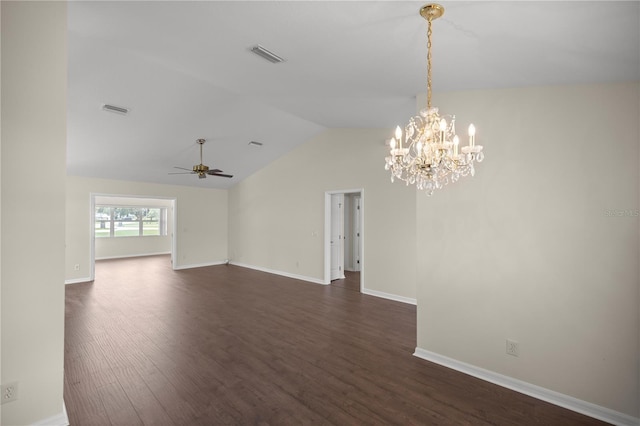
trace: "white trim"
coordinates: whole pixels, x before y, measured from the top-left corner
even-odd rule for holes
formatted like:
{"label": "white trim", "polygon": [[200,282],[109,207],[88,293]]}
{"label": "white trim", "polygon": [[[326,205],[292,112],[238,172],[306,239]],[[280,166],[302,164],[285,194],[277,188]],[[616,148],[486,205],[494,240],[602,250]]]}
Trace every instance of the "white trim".
{"label": "white trim", "polygon": [[[360,258],[362,257],[360,251],[360,236],[363,234],[361,221],[362,221],[361,213],[362,209],[361,205],[361,195],[356,194],[351,198],[352,202],[352,219],[354,226],[357,221],[359,226],[357,230],[353,226],[350,233],[351,240],[359,242],[356,244],[351,244],[352,254],[352,261],[353,271],[360,272],[361,269],[360,264]],[[356,200],[358,201],[357,206],[359,208],[355,208]]]}
{"label": "white trim", "polygon": [[365,260],[365,247],[364,243],[365,239],[365,214],[364,216],[365,208],[365,191],[363,187],[360,191],[360,239],[359,237],[360,245],[360,266],[359,270],[360,274],[360,288],[361,294],[365,289],[365,266],[364,268]]}
{"label": "white trim", "polygon": [[267,268],[251,265],[230,261],[229,264],[241,267],[246,268],[277,275],[318,284],[324,285],[328,284],[323,280],[316,278],[295,274],[290,273],[282,271],[274,270]]}
{"label": "white trim", "polygon": [[215,266],[220,265],[227,264],[227,260],[222,260],[224,261],[219,261],[196,264],[176,265],[172,268],[175,270],[179,270],[197,268],[202,267]]}
{"label": "white trim", "polygon": [[548,389],[478,367],[417,347],[413,355],[420,358],[495,384],[556,405],[618,426],[635,426],[640,425],[640,418],[633,417],[623,413],[619,412]]}
{"label": "white trim", "polygon": [[331,261],[330,263],[331,255],[330,249],[331,227],[331,192],[325,192],[324,199],[325,200],[324,207],[324,277],[322,284],[326,285],[330,284],[330,273]]}
{"label": "white trim", "polygon": [[111,256],[95,258],[95,260],[103,260],[118,259],[125,258],[142,257],[149,256],[166,255],[170,255],[172,251],[164,251],[166,252],[148,253],[147,253],[127,255]]}
{"label": "white trim", "polygon": [[[330,257],[330,271],[329,282],[347,278],[344,274],[345,264],[345,243],[344,245],[345,237],[345,193],[339,192],[330,195],[330,212],[329,239],[330,245],[329,249]],[[333,260],[337,260],[337,264],[333,264]],[[334,240],[342,240],[336,242],[334,245]],[[335,233],[337,229],[337,236]]]}
{"label": "white trim", "polygon": [[65,404],[63,400],[62,412],[50,417],[36,422],[31,425],[33,426],[69,426],[69,421]]}
{"label": "white trim", "polygon": [[379,291],[367,289],[363,289],[361,293],[390,300],[410,304],[417,305],[417,300],[414,298],[410,298],[402,296],[387,293]]}
{"label": "white trim", "polygon": [[175,270],[176,260],[178,255],[177,236],[178,225],[177,214],[177,198],[173,197],[171,205],[172,215],[173,225],[172,223],[171,242],[172,242],[171,249],[171,257],[172,269]]}
{"label": "white trim", "polygon": [[73,284],[84,283],[94,281],[88,277],[84,277],[86,278],[81,278],[65,280],[64,284],[67,285]]}
{"label": "white trim", "polygon": [[88,213],[89,215],[89,224],[90,230],[89,234],[90,238],[90,276],[89,278],[92,282],[95,278],[95,198],[98,194],[90,193],[90,208]]}

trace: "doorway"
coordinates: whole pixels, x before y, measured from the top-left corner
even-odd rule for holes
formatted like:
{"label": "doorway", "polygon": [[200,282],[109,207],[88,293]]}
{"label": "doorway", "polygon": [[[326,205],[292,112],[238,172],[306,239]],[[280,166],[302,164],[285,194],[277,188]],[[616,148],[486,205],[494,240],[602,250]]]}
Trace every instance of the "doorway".
{"label": "doorway", "polygon": [[341,280],[355,276],[359,278],[359,289],[360,293],[364,287],[364,192],[363,188],[353,190],[338,190],[325,192],[325,264],[324,283],[329,284],[335,280]]}
{"label": "doorway", "polygon": [[[96,258],[108,259],[113,258],[135,257],[159,254],[171,254],[171,264],[174,268],[177,250],[175,234],[177,219],[176,198],[100,194],[92,193],[90,199],[91,230],[90,235],[90,281],[95,280],[95,264]],[[104,234],[111,238],[100,238],[101,247],[98,251],[96,246],[97,222],[104,228],[108,228]],[[97,206],[108,208],[110,217],[98,219]],[[141,237],[152,236],[145,242],[140,238],[114,238],[118,233],[126,237],[131,235]],[[142,218],[142,213],[122,216],[124,210],[135,212],[143,212],[146,217]],[[155,221],[158,229],[148,230],[147,226],[153,227]],[[150,212],[158,213],[152,218]],[[145,243],[154,240],[152,245]],[[109,226],[104,227],[107,221]]]}

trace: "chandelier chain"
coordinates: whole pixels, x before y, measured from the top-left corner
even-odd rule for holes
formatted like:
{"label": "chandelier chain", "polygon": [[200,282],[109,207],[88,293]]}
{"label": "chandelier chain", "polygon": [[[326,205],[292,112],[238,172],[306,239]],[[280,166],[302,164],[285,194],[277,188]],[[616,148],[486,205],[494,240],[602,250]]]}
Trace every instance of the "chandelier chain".
{"label": "chandelier chain", "polygon": [[427,37],[428,41],[427,45],[428,49],[427,56],[427,108],[430,109],[431,107],[431,99],[432,77],[431,69],[432,59],[432,55],[431,51],[432,47],[432,18],[428,18],[428,24]]}

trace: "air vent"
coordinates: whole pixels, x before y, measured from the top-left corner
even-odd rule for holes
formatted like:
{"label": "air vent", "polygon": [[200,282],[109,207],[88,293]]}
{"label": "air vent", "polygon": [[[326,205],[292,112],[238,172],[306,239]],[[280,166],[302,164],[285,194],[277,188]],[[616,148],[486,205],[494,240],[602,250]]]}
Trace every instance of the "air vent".
{"label": "air vent", "polygon": [[255,141],[251,141],[247,144],[250,146],[257,147],[262,147],[263,145],[263,143]]}
{"label": "air vent", "polygon": [[129,113],[129,109],[128,108],[120,107],[112,105],[107,104],[103,104],[102,107],[103,110],[111,112],[118,113],[123,115],[127,115]]}
{"label": "air vent", "polygon": [[277,63],[284,62],[285,59],[277,55],[258,44],[250,49],[251,51],[257,55],[273,63]]}

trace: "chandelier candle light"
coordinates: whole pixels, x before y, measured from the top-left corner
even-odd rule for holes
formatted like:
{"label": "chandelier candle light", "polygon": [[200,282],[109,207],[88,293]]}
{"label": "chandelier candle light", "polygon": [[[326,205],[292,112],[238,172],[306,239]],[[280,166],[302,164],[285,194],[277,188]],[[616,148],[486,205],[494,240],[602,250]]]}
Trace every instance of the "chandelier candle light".
{"label": "chandelier candle light", "polygon": [[427,108],[421,110],[418,116],[413,116],[405,127],[404,146],[402,130],[399,125],[395,131],[395,137],[390,140],[390,155],[385,158],[385,169],[391,171],[391,182],[398,178],[408,184],[415,184],[419,190],[425,190],[428,196],[432,195],[435,189],[439,189],[451,182],[455,182],[462,176],[475,175],[474,163],[483,161],[482,146],[475,144],[475,128],[472,123],[468,128],[469,138],[469,146],[459,147],[460,142],[455,130],[455,115],[440,115],[438,109],[431,105],[432,82],[431,77],[431,53],[432,21],[442,16],[445,8],[437,4],[427,4],[420,9],[420,15],[428,21],[427,88]]}

